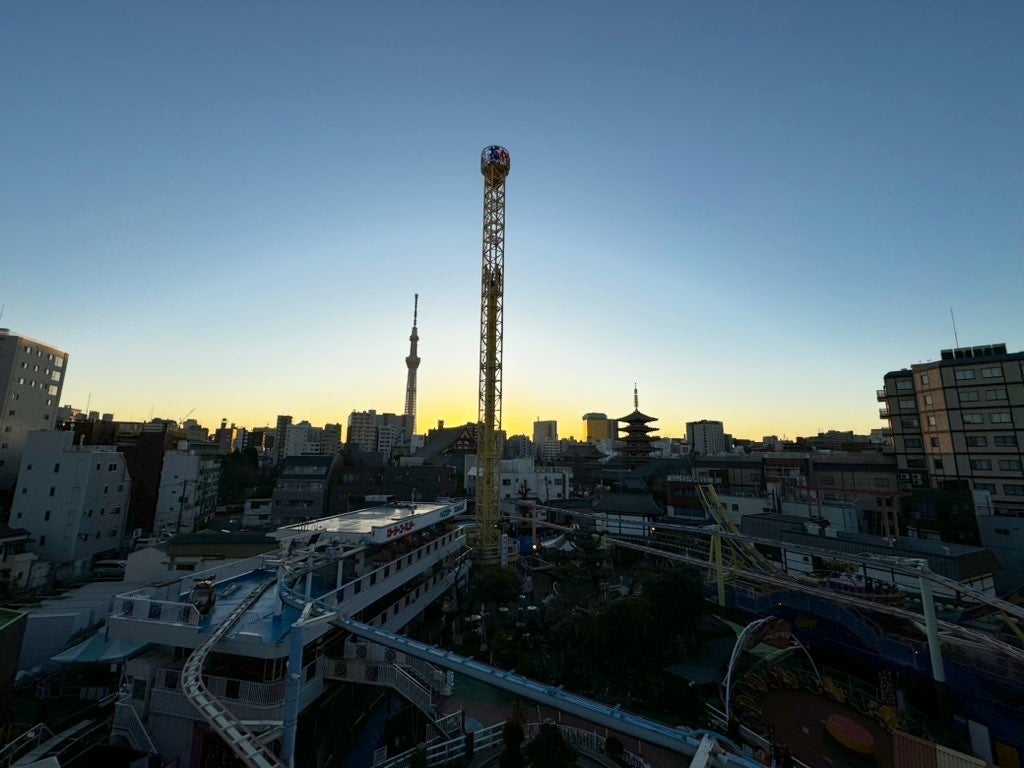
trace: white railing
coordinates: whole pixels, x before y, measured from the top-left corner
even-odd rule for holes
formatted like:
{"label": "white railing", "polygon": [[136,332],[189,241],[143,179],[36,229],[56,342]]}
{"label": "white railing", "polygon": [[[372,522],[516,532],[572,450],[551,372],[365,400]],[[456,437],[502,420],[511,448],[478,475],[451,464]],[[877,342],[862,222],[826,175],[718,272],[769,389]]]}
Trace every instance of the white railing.
{"label": "white railing", "polygon": [[157,754],[157,750],[149,734],[133,706],[126,702],[117,702],[115,706],[113,722],[113,730],[123,732],[129,742],[134,749],[151,754]]}
{"label": "white railing", "polygon": [[0,766],[6,768],[25,752],[47,740],[53,738],[54,734],[45,724],[39,723],[18,736],[0,749]]}
{"label": "white railing", "polygon": [[340,605],[349,614],[355,613],[423,572],[425,569],[465,546],[465,533],[461,530],[448,533],[394,559],[324,595],[320,600],[330,605]]}
{"label": "white railing", "polygon": [[[606,737],[598,733],[560,724],[551,723],[556,726],[563,739],[572,746],[585,749],[602,754],[606,754]],[[650,764],[641,757],[625,749],[620,756],[629,768],[651,768]],[[527,741],[529,741],[536,737],[543,723],[528,723],[522,728]]]}
{"label": "white railing", "polygon": [[[466,735],[460,735],[449,740],[430,744],[426,749],[427,765],[431,767],[447,765],[453,761],[461,759],[466,756]],[[503,730],[505,722],[475,731],[473,740],[474,746],[474,755],[482,754],[500,747],[503,742]],[[417,750],[413,749],[395,756],[379,764],[376,768],[408,768]]]}
{"label": "white railing", "polygon": [[459,710],[436,720],[434,724],[439,731],[443,734],[446,739],[450,739],[460,733],[462,729],[464,721],[464,715],[463,710],[460,706]]}

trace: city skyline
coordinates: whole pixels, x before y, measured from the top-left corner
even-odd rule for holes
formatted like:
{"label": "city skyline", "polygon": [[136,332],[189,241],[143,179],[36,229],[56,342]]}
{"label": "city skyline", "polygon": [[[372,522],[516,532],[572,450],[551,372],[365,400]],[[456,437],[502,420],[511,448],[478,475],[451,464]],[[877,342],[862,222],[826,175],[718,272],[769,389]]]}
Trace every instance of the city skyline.
{"label": "city skyline", "polygon": [[477,420],[480,150],[493,142],[509,148],[503,427],[527,435],[535,417],[558,420],[560,433],[581,438],[584,412],[630,413],[634,380],[660,435],[682,436],[687,420],[716,419],[737,437],[883,427],[874,394],[886,373],[955,345],[949,306],[955,309],[961,347],[1000,342],[1024,350],[1023,255],[1024,99],[1017,84],[1024,57],[1016,39],[1024,14],[1017,4],[902,3],[890,6],[657,5],[626,17],[617,5],[489,10],[462,4],[343,9],[319,3],[302,8],[132,7],[100,3],[53,12],[30,6],[7,8],[0,43],[8,117],[0,127],[0,229],[2,325],[70,353],[63,402],[135,420],[191,414],[203,424],[271,425],[279,412],[316,423],[345,422],[351,410],[403,411],[411,297],[419,292],[418,429]]}

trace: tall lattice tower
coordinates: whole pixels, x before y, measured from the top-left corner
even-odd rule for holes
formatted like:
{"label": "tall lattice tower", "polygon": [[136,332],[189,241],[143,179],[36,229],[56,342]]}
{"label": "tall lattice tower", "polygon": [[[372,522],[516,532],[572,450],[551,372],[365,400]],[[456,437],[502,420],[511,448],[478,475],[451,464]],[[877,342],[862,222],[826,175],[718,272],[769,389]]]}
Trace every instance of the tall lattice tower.
{"label": "tall lattice tower", "polygon": [[419,336],[417,327],[418,313],[418,292],[414,297],[414,315],[410,338],[410,345],[409,354],[406,358],[407,371],[407,380],[404,415],[405,427],[407,431],[407,439],[411,439],[415,432],[416,404],[416,388],[417,372],[420,362],[417,352]]}
{"label": "tall lattice tower", "polygon": [[505,206],[505,181],[510,169],[510,155],[506,148],[488,145],[481,154],[481,172],[484,177],[481,295],[479,391],[476,507],[476,559],[485,563],[499,562],[501,555],[500,534],[496,527],[500,514],[500,489],[498,483],[499,455],[497,439],[501,427]]}

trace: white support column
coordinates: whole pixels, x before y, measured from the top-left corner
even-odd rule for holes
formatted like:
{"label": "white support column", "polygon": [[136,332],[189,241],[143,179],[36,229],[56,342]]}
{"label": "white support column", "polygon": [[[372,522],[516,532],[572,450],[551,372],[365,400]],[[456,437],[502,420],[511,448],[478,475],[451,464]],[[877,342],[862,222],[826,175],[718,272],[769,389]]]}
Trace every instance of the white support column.
{"label": "white support column", "polygon": [[923,574],[919,579],[923,611],[932,669],[933,679],[938,683],[945,683],[945,678],[940,639],[939,640],[936,610],[930,582]]}

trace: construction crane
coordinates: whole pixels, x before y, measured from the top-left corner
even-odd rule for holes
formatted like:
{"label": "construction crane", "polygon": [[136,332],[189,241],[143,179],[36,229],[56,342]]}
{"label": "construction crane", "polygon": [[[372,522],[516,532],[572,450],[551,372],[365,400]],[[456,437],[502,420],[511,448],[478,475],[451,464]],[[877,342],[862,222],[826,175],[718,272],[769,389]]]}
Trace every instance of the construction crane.
{"label": "construction crane", "polygon": [[473,557],[481,564],[500,563],[502,551],[500,535],[496,525],[500,515],[500,490],[498,483],[499,454],[497,440],[501,425],[504,261],[505,209],[505,181],[510,169],[510,156],[507,149],[494,145],[484,148],[481,155],[481,172],[484,178],[482,245],[479,387],[476,505],[476,538]]}
{"label": "construction crane", "polygon": [[183,426],[185,421],[191,414],[195,412],[196,408],[194,406],[191,410],[182,417],[177,422],[179,426]]}

